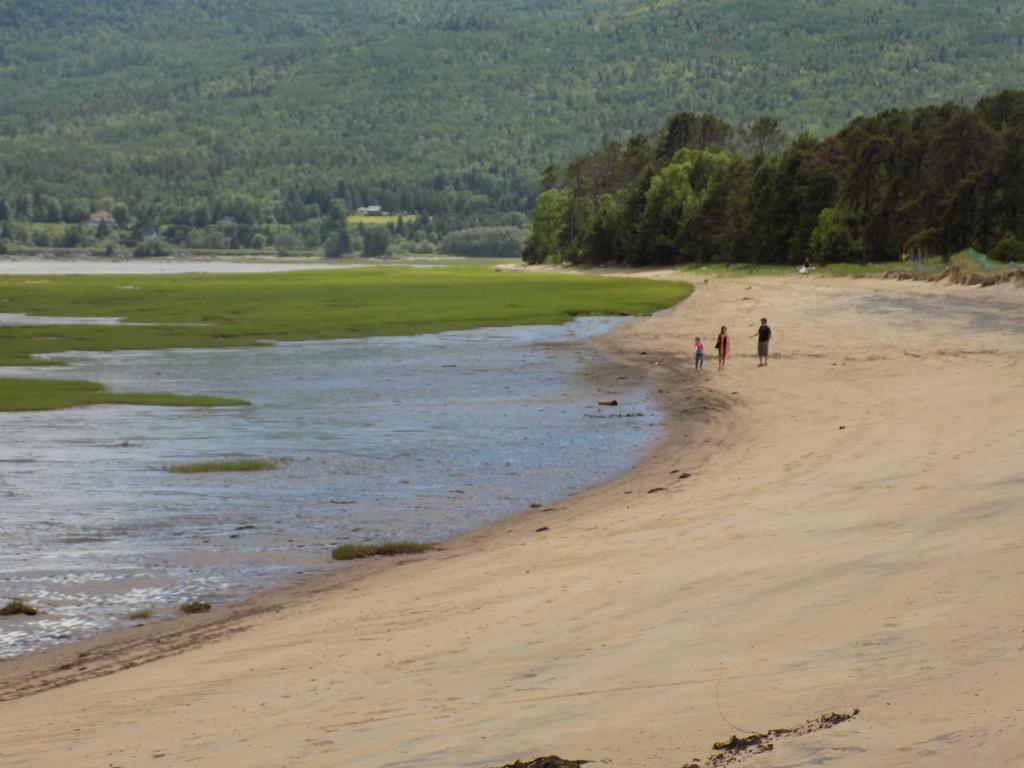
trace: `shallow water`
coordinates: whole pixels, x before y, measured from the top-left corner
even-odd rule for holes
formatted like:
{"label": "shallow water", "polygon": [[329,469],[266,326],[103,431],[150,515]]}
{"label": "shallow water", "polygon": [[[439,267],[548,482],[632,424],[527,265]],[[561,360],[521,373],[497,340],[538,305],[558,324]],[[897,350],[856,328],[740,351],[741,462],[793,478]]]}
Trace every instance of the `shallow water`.
{"label": "shallow water", "polygon": [[143,275],[197,273],[260,273],[288,271],[302,269],[345,269],[369,266],[366,262],[328,262],[305,259],[286,258],[276,259],[238,259],[234,260],[198,258],[192,259],[163,258],[123,260],[112,258],[52,258],[30,256],[24,257],[0,257],[0,275],[24,275],[33,276],[118,274],[127,275]]}
{"label": "shallow water", "polygon": [[121,318],[111,317],[59,317],[0,312],[0,327],[23,326],[70,325],[116,325],[124,323]]}
{"label": "shallow water", "polygon": [[[157,615],[170,614],[188,597],[224,603],[297,574],[333,567],[328,550],[337,543],[406,539],[433,542],[515,512],[534,502],[546,503],[628,469],[657,436],[659,419],[635,371],[604,362],[581,338],[610,328],[617,320],[586,317],[562,327],[515,327],[402,337],[278,344],[270,347],[221,350],[172,350],[72,354],[69,368],[7,368],[1,374],[95,379],[119,390],[214,394],[250,400],[247,408],[191,409],[109,406],[35,413],[0,413],[0,598],[23,597],[46,612],[41,617],[5,619],[0,627],[0,656],[10,656],[122,624],[127,611],[151,606]],[[286,458],[280,469],[264,472],[181,475],[164,469],[172,463],[240,457]],[[615,409],[595,405],[609,396],[623,404]]]}
{"label": "shallow water", "polygon": [[472,263],[475,259],[452,256],[430,256],[367,260],[323,260],[305,257],[195,257],[191,258],[171,257],[128,259],[105,257],[12,255],[0,257],[0,275],[46,276],[69,275],[150,275],[200,273],[230,274],[263,273],[302,270],[329,270],[373,267],[400,267],[433,268],[455,263]]}

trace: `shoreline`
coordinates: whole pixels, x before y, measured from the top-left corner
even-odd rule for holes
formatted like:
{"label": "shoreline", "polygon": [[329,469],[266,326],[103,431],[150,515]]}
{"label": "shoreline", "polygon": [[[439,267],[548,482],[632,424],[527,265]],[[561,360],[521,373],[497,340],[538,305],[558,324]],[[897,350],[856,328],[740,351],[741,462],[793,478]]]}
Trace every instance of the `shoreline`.
{"label": "shoreline", "polygon": [[[651,372],[654,391],[672,400],[665,441],[633,471],[561,502],[453,540],[437,553],[367,566],[362,576],[245,619],[210,642],[183,642],[162,660],[0,704],[0,764],[7,767],[168,765],[332,767],[497,766],[546,754],[602,762],[612,768],[666,768],[685,764],[734,732],[792,728],[832,712],[861,712],[838,727],[778,740],[770,764],[805,765],[836,761],[854,768],[981,765],[1010,768],[1024,761],[1024,725],[1017,681],[1024,670],[1020,497],[1024,429],[1019,372],[1024,364],[1024,293],[1008,287],[982,289],[871,280],[793,278],[698,281],[695,293],[668,313],[625,324],[604,341]],[[700,399],[681,385],[694,380],[689,340],[724,323],[729,324],[735,353],[725,373],[704,369]],[[747,338],[762,315],[776,330],[770,367],[759,370]]]}
{"label": "shoreline", "polygon": [[328,259],[322,256],[277,256],[269,254],[241,254],[213,255],[201,254],[142,258],[90,255],[81,253],[59,254],[40,254],[10,253],[0,255],[0,276],[44,277],[66,275],[121,275],[132,276],[203,273],[216,274],[252,274],[310,270],[329,270],[380,267],[428,267],[450,263],[461,264],[473,264],[473,258],[450,255],[428,255],[377,259],[348,258]]}
{"label": "shoreline", "polygon": [[129,275],[207,273],[259,273],[314,269],[332,269],[365,265],[339,261],[330,262],[318,257],[277,257],[269,255],[239,255],[231,257],[210,256],[134,258],[125,258],[76,254],[6,254],[0,257],[0,276],[114,275]]}
{"label": "shoreline", "polygon": [[[328,563],[317,573],[289,576],[281,583],[256,591],[235,602],[215,606],[209,613],[166,617],[148,623],[105,630],[91,636],[0,660],[0,703],[127,669],[175,654],[193,646],[245,631],[249,620],[285,610],[287,606],[325,591],[345,590],[383,570],[398,567],[412,560],[440,557],[465,545],[486,546],[487,541],[507,531],[509,524],[535,525],[551,518],[549,511],[572,503],[580,497],[618,486],[619,482],[671,445],[672,450],[685,446],[685,440],[662,424],[660,435],[629,469],[537,509],[529,507],[436,543],[433,554],[377,558],[341,563]],[[582,343],[597,350],[604,359],[634,368],[641,373],[650,398],[657,401],[663,418],[669,419],[669,409],[689,411],[692,406],[685,405],[692,397],[656,389],[656,379],[667,370],[656,370],[661,358],[640,359],[615,340],[617,333],[624,332],[629,325],[651,319],[637,316],[606,333],[584,339]],[[684,300],[659,314],[675,311],[688,300]],[[613,386],[610,379],[604,385]]]}

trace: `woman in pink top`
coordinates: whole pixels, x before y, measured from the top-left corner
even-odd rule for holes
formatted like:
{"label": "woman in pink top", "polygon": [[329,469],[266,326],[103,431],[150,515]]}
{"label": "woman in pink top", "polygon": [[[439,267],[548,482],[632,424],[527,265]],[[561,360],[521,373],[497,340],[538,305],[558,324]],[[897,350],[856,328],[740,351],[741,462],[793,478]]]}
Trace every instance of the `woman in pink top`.
{"label": "woman in pink top", "polygon": [[715,347],[718,351],[718,370],[723,370],[725,366],[727,357],[729,350],[729,338],[726,326],[722,326],[716,342]]}

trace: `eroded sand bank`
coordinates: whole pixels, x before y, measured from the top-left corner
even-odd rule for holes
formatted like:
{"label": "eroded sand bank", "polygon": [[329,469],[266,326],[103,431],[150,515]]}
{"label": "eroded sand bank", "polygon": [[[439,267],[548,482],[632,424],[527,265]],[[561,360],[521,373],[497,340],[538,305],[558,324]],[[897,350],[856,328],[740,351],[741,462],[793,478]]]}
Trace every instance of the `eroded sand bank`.
{"label": "eroded sand bank", "polygon": [[[828,712],[861,709],[857,718],[831,729],[779,740],[772,752],[745,759],[750,766],[1015,766],[1024,764],[1024,509],[1024,378],[1024,293],[1010,288],[970,289],[888,282],[792,278],[699,281],[695,296],[667,314],[629,324],[605,341],[611,353],[650,367],[671,418],[665,443],[634,472],[554,506],[454,541],[438,553],[370,567],[365,574],[213,631],[214,639],[173,646],[178,655],[0,704],[0,766],[47,766],[489,766],[545,754],[602,761],[613,768],[677,768],[732,734],[793,726]],[[722,375],[711,358],[700,375],[692,372],[692,337],[712,339],[720,324],[730,325],[736,354]],[[768,369],[757,369],[751,332],[763,314],[775,329],[774,356]],[[0,672],[8,682],[40,662],[20,660]]]}

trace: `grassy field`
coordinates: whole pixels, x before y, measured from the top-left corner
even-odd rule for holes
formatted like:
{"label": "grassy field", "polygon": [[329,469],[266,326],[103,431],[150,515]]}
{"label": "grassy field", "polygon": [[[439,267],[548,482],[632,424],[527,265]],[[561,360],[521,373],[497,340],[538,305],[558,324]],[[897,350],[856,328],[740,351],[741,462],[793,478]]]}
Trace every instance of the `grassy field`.
{"label": "grassy field", "polygon": [[[515,324],[559,324],[583,314],[645,314],[669,306],[689,294],[693,287],[680,283],[574,275],[496,273],[481,265],[434,269],[369,268],[238,275],[198,274],[147,276],[0,277],[0,311],[67,317],[97,316],[118,317],[143,325],[72,325],[0,327],[0,365],[56,364],[60,361],[33,359],[34,354],[73,351],[99,351],[185,347],[202,348],[259,345],[272,340],[324,339],[408,334]],[[142,402],[173,405],[229,405],[238,401],[184,399],[180,402],[163,402],[172,396],[111,393],[89,382],[58,382],[11,378],[0,381],[0,410],[35,409],[107,402]]]}
{"label": "grassy field", "polygon": [[416,213],[410,213],[403,214],[393,213],[388,213],[381,215],[372,215],[350,214],[346,217],[347,223],[352,226],[363,224],[367,226],[374,225],[383,226],[389,224],[395,224],[400,217],[409,222],[416,220]]}

